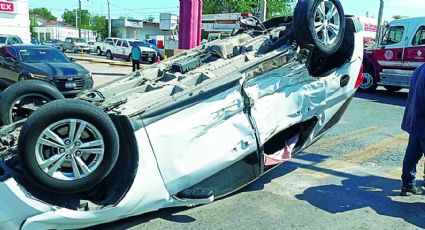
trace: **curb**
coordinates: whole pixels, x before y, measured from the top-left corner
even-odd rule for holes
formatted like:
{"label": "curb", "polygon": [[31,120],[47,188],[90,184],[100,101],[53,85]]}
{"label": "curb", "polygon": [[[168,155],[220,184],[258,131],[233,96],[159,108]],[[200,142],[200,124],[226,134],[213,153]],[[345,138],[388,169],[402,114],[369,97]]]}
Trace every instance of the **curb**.
{"label": "curb", "polygon": [[86,61],[96,63],[107,64],[116,66],[120,66],[131,67],[132,65],[131,63],[125,62],[116,61],[106,60],[94,58],[83,58],[79,57],[67,56],[76,59],[78,61]]}

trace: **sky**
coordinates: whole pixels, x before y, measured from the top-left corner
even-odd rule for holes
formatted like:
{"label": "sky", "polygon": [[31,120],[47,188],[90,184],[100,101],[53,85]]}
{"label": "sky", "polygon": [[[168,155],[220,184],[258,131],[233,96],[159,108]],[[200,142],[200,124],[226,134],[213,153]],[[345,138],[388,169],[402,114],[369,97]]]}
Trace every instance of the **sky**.
{"label": "sky", "polygon": [[[117,18],[121,16],[126,16],[140,19],[144,19],[153,16],[158,20],[160,12],[168,12],[178,14],[179,0],[158,0],[154,1],[150,0],[110,0],[111,6],[111,18]],[[425,16],[425,0],[385,0],[384,20],[392,21],[392,16],[398,15],[414,17],[421,16]],[[369,12],[369,16],[377,18],[378,17],[379,5],[380,0],[340,0],[343,5],[346,14],[356,15],[357,16],[366,16],[366,12]],[[78,0],[29,0],[30,8],[45,7],[51,10],[54,15],[60,19],[65,9],[75,9],[78,5]],[[107,0],[82,0],[82,9],[88,9],[92,15],[102,15],[107,16]]]}

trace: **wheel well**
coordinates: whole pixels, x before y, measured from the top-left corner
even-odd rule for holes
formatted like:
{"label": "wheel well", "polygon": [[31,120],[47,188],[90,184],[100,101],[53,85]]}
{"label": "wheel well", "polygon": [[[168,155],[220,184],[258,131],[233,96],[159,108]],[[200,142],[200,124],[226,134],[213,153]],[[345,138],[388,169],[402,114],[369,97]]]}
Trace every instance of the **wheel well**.
{"label": "wheel well", "polygon": [[365,60],[363,64],[364,64],[364,72],[367,72],[371,74],[375,77],[376,77],[376,73],[373,65],[370,61],[366,60]]}

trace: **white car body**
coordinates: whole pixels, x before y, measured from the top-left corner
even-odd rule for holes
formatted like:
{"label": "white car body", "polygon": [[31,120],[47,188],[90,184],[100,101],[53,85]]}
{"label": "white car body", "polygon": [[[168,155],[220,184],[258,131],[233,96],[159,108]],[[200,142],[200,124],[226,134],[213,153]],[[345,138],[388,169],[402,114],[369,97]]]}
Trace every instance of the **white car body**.
{"label": "white car body", "polygon": [[[3,198],[0,204],[0,229],[73,229],[91,226],[170,207],[192,205],[189,201],[182,200],[175,197],[178,192],[200,183],[215,174],[240,161],[259,149],[258,143],[266,143],[282,130],[311,118],[318,119],[299,150],[306,148],[325,133],[326,129],[334,125],[335,115],[346,107],[356,91],[356,86],[363,59],[363,37],[361,29],[356,28],[354,35],[354,51],[351,59],[326,75],[316,79],[309,75],[304,63],[293,60],[279,68],[254,77],[252,71],[238,71],[237,60],[220,60],[219,62],[232,68],[237,72],[224,78],[213,79],[206,85],[196,87],[185,95],[176,94],[176,85],[165,85],[160,91],[146,91],[144,100],[136,93],[127,98],[128,102],[123,106],[113,110],[124,116],[132,117],[132,124],[140,158],[133,181],[124,196],[114,205],[103,206],[89,205],[86,210],[73,210],[49,204],[35,197],[16,181],[19,175],[7,178],[0,183],[0,193]],[[155,100],[170,92],[175,103],[184,103],[184,98],[215,86],[226,85],[215,94],[201,96],[189,105],[180,107],[165,106],[168,102]],[[288,45],[256,58],[248,52],[245,56],[258,64],[287,55],[295,58],[293,50]],[[125,88],[129,81],[140,75],[136,73],[125,79],[121,79],[102,90]],[[251,100],[251,115],[247,116],[245,109],[244,92]],[[144,71],[157,72],[158,66],[170,64],[166,61]],[[139,116],[137,110],[143,105],[149,113]],[[211,199],[196,203],[209,203]],[[252,128],[255,119],[256,131]],[[342,87],[342,79],[347,80]],[[8,168],[0,161],[3,168]]]}
{"label": "white car body", "polygon": [[[115,58],[119,58],[124,59],[130,61],[131,59],[132,46],[131,44],[132,42],[136,42],[139,40],[122,39],[118,39],[114,48],[112,52],[113,57]],[[154,49],[146,47],[139,46],[138,48],[140,49],[142,56],[142,60],[148,62],[152,62],[157,61],[153,59],[158,55],[156,51]]]}

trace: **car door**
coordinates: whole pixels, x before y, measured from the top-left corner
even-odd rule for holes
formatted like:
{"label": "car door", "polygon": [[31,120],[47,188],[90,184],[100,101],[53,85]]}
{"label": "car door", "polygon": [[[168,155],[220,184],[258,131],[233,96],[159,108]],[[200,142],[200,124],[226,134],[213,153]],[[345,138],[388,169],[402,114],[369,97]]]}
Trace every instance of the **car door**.
{"label": "car door", "polygon": [[[258,162],[243,160],[253,155],[257,155],[256,139],[249,120],[244,111],[244,101],[241,95],[241,86],[238,79],[232,80],[226,79],[229,83],[220,84],[220,87],[214,86],[203,88],[204,93],[160,110],[142,115],[158,164],[166,186],[170,194],[175,194],[186,188],[193,186],[203,181],[199,186],[213,189],[216,196],[222,194],[228,189],[233,190],[253,180],[256,176],[253,164],[258,165]],[[214,177],[225,169],[230,169],[223,176]],[[205,181],[208,178],[215,178],[214,181]],[[237,165],[241,161],[246,163],[243,165]]]}
{"label": "car door", "polygon": [[[339,83],[337,76],[333,75],[329,77],[316,79],[310,76],[305,66],[294,62],[251,79],[244,84],[244,89],[251,101],[251,115],[255,122],[260,145],[264,146],[271,140],[281,132],[294,125],[304,122],[313,118],[322,112],[323,107],[326,103],[326,88]],[[270,59],[270,62],[279,61],[283,56]],[[285,138],[279,142],[285,143]]]}
{"label": "car door", "polygon": [[123,40],[118,40],[113,50],[114,57],[115,56],[121,58],[123,58],[122,45]]}
{"label": "car door", "polygon": [[[18,66],[16,53],[9,47],[1,47],[0,50],[0,78],[6,79],[10,81],[16,82],[18,79],[20,72]],[[14,58],[15,61],[9,60],[6,59],[9,58]]]}
{"label": "car door", "polygon": [[122,45],[123,49],[123,53],[125,56],[129,56],[131,53],[130,47],[128,41],[126,41],[124,40]]}
{"label": "car door", "polygon": [[403,63],[403,69],[414,69],[425,63],[425,23],[421,23],[423,24],[419,24],[418,28],[415,28],[415,32],[411,39],[409,39],[409,43],[405,51],[405,59]]}
{"label": "car door", "polygon": [[406,44],[406,31],[408,27],[407,23],[402,25],[396,25],[388,27],[385,31],[380,44],[380,48],[373,51],[376,58],[383,69],[400,69],[402,66],[404,48]]}

